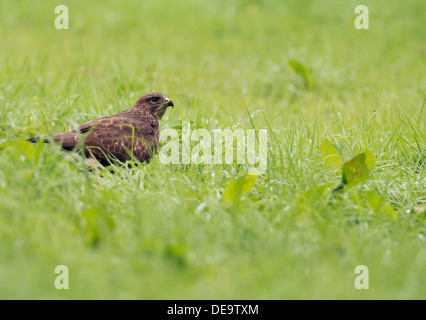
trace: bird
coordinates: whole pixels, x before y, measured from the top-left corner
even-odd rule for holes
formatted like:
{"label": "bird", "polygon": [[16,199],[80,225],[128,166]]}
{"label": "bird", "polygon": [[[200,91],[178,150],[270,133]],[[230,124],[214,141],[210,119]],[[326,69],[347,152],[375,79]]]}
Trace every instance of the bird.
{"label": "bird", "polygon": [[83,124],[77,128],[63,133],[59,133],[42,139],[38,137],[26,139],[32,143],[36,143],[41,140],[46,143],[53,141],[65,150],[83,153],[86,157],[97,161],[104,166],[108,165],[117,160],[124,162],[135,158],[141,162],[148,161],[157,150],[159,135],[159,124],[168,107],[174,107],[173,101],[163,93],[153,92],[144,95],[137,100],[133,107],[113,115],[94,119]]}

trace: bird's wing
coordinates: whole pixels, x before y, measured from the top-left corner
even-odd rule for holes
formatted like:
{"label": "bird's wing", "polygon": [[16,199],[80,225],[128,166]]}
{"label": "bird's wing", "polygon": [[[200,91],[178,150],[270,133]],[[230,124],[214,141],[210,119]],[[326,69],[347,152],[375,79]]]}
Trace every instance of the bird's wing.
{"label": "bird's wing", "polygon": [[75,148],[78,143],[80,138],[85,134],[89,133],[95,129],[96,127],[104,118],[100,118],[98,119],[92,120],[82,125],[76,130],[75,129],[67,132],[57,134],[52,137],[55,143],[61,145],[61,147],[67,150],[71,150]]}
{"label": "bird's wing", "polygon": [[158,140],[158,132],[159,126],[157,120],[147,121],[140,121],[134,120],[128,117],[121,117],[114,116],[95,120],[93,124],[79,127],[81,131],[85,131],[83,134],[83,142],[87,155],[94,156],[98,159],[106,159],[111,155],[121,161],[127,160],[131,158],[130,153],[133,153],[134,156],[141,161],[149,159],[152,153],[156,151]]}

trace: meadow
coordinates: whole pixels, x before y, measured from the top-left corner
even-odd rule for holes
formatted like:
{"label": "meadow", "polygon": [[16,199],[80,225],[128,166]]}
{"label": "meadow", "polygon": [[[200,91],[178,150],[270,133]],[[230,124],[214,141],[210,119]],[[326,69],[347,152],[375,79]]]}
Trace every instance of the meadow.
{"label": "meadow", "polygon": [[[352,1],[324,0],[259,0],[211,1],[191,0],[101,1],[1,0],[0,5],[0,144],[0,238],[0,299],[426,299],[426,27],[426,5],[423,0],[391,1],[380,0]],[[181,129],[183,121],[190,121],[192,129],[268,129],[267,170],[254,179],[247,179],[248,165],[242,164],[162,164],[157,154],[149,163],[114,167],[114,173],[100,169],[99,175],[89,170],[85,159],[51,144],[33,146],[17,140],[67,131],[93,118],[110,115],[131,107],[141,95],[154,91],[165,93],[175,102],[161,121],[161,129]],[[344,176],[351,159],[366,151],[369,158],[359,166],[363,176],[356,183]],[[356,30],[354,8],[361,3],[369,8],[369,30]],[[69,30],[55,29],[55,7],[61,3],[69,8]],[[67,265],[69,272],[69,289],[57,290],[55,284],[57,265]],[[355,288],[356,266],[368,266],[369,289]],[[250,184],[231,189],[246,180]]]}

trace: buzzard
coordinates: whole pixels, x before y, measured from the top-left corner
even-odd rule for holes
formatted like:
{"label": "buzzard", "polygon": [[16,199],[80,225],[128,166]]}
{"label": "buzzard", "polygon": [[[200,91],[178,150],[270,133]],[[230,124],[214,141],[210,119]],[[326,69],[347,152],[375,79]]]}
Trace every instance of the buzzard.
{"label": "buzzard", "polygon": [[[112,158],[123,162],[134,157],[142,162],[146,160],[150,159],[151,155],[156,152],[159,138],[159,121],[165,113],[167,108],[174,105],[171,99],[161,93],[154,92],[145,95],[138,99],[134,106],[115,115],[95,119],[83,124],[78,128],[64,133],[60,133],[44,139],[44,143],[52,140],[66,150],[80,150],[84,153],[86,157],[97,159],[102,165],[110,165]],[[35,143],[41,139],[31,137],[28,141]]]}

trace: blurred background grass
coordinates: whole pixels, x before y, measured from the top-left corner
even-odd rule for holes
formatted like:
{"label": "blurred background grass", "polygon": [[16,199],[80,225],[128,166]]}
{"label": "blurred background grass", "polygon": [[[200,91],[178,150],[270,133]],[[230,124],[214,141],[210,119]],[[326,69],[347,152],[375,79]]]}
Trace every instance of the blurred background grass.
{"label": "blurred background grass", "polygon": [[[421,0],[399,1],[363,1],[369,8],[370,30],[356,30],[354,26],[356,1],[194,1],[15,1],[3,0],[0,4],[0,141],[65,131],[95,117],[113,114],[131,106],[142,95],[151,91],[163,92],[174,100],[176,108],[168,112],[162,122],[162,129],[189,120],[204,128],[251,127],[247,112],[263,111],[252,115],[257,128],[270,126],[276,138],[269,144],[268,173],[256,180],[256,203],[246,199],[237,209],[222,202],[220,195],[227,183],[244,172],[244,166],[214,168],[206,166],[164,166],[156,159],[143,168],[119,171],[116,175],[107,175],[99,185],[95,176],[85,171],[78,157],[60,152],[55,146],[45,146],[29,159],[16,150],[2,151],[0,173],[0,257],[0,298],[416,298],[426,298],[424,221],[406,212],[426,201],[424,116],[420,115],[426,84],[425,2]],[[310,188],[340,179],[338,172],[324,172],[318,162],[319,144],[327,135],[347,158],[366,146],[378,157],[378,168],[369,184],[355,190],[355,194],[372,189],[377,191],[398,210],[400,217],[396,222],[374,214],[346,195],[336,201],[321,193],[304,193]],[[371,267],[370,291],[355,291],[353,269],[360,263]],[[70,268],[70,291],[58,291],[53,287],[55,265],[64,264]],[[56,30],[54,8],[60,4],[69,6],[70,30]],[[315,87],[309,86],[288,62],[294,59],[311,72]]]}

